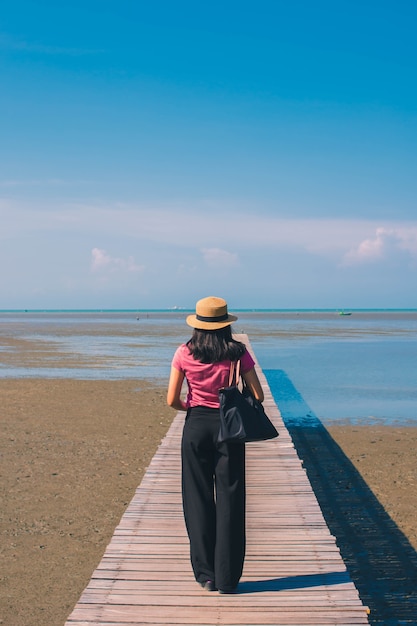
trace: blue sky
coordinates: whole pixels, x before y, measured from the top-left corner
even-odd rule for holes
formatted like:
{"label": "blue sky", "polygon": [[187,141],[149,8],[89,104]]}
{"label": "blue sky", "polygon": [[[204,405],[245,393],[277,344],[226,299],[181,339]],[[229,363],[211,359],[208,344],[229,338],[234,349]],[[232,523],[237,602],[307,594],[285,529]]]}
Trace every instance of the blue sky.
{"label": "blue sky", "polygon": [[146,0],[3,0],[0,13],[0,264],[0,308],[114,308],[191,307],[198,298],[211,294],[226,297],[232,308],[250,307],[305,308],[417,308],[417,4],[411,0],[290,0],[224,1]]}

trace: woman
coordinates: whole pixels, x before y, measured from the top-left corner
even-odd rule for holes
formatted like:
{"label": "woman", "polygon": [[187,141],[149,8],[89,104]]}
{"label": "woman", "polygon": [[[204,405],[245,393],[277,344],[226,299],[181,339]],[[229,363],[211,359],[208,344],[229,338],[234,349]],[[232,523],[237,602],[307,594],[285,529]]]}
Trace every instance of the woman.
{"label": "woman", "polygon": [[[219,428],[219,404],[218,389],[229,385],[230,362],[241,360],[241,374],[254,395],[259,401],[263,402],[263,391],[254,367],[255,363],[243,344],[233,339],[230,326],[238,317],[228,314],[226,301],[217,297],[206,297],[196,303],[196,315],[188,315],[186,322],[194,329],[191,339],[177,349],[173,358],[167,396],[168,405],[175,409],[187,411],[182,440],[182,489],[184,516],[190,543],[190,556],[195,577],[202,587],[210,591],[217,589],[221,593],[234,593],[242,573],[245,552],[245,444],[217,443]],[[185,403],[180,397],[184,379],[187,381],[188,391]]]}

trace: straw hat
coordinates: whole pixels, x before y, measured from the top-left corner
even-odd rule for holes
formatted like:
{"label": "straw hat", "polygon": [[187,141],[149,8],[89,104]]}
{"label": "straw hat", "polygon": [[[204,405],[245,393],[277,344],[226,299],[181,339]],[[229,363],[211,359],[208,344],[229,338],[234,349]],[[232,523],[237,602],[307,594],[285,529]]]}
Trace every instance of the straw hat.
{"label": "straw hat", "polygon": [[238,319],[236,316],[228,314],[226,301],[222,298],[210,296],[199,300],[196,304],[196,315],[189,315],[186,319],[187,324],[193,328],[207,330],[216,330],[228,326]]}

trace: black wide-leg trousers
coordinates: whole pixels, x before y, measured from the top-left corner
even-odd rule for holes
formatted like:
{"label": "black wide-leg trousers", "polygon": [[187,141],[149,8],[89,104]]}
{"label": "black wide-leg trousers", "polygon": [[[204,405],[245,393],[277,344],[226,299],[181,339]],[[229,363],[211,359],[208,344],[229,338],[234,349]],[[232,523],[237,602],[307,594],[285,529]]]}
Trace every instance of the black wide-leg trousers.
{"label": "black wide-leg trousers", "polygon": [[219,410],[203,407],[194,407],[188,410],[182,437],[182,489],[184,516],[190,543],[190,556],[195,577],[198,582],[214,581],[218,589],[232,590],[236,587],[242,574],[245,552],[245,444],[217,444],[219,428]]}

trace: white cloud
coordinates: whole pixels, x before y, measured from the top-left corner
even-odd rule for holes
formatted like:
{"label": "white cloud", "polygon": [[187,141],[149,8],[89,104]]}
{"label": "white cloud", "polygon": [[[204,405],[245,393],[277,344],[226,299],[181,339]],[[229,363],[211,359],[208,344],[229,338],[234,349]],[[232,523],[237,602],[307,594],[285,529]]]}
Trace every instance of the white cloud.
{"label": "white cloud", "polygon": [[142,272],[144,270],[144,266],[140,266],[136,264],[134,259],[131,255],[126,259],[110,256],[105,250],[97,248],[93,248],[91,252],[91,271],[96,272],[107,271],[111,272],[120,271],[130,273]]}
{"label": "white cloud", "polygon": [[38,187],[45,188],[57,186],[73,186],[76,184],[87,184],[91,182],[87,180],[68,180],[56,178],[52,178],[50,179],[4,179],[0,180],[0,188],[15,188]]}
{"label": "white cloud", "polygon": [[[204,201],[196,202],[192,208],[175,204],[169,207],[131,205],[116,203],[110,206],[102,204],[81,204],[54,206],[19,205],[12,201],[0,198],[2,217],[0,239],[20,238],[23,233],[29,233],[33,240],[37,233],[50,235],[57,239],[63,234],[85,235],[99,237],[109,245],[115,240],[128,242],[130,247],[140,242],[142,250],[156,246],[202,254],[207,264],[224,263],[235,264],[241,261],[246,251],[253,250],[289,253],[300,253],[329,258],[336,264],[341,262],[346,265],[378,259],[386,256],[389,249],[415,256],[417,247],[417,221],[384,221],[349,219],[326,219],[284,218],[252,209],[251,213],[226,204],[213,206]],[[121,267],[127,263],[126,259],[112,260],[111,267]],[[131,260],[130,265],[134,266],[135,262]]]}
{"label": "white cloud", "polygon": [[378,261],[396,256],[406,254],[412,257],[417,256],[417,228],[388,228],[380,227],[375,230],[375,235],[371,238],[364,239],[359,245],[352,248],[344,255],[344,264],[349,265],[360,264]]}
{"label": "white cloud", "polygon": [[98,271],[108,266],[111,262],[111,257],[103,250],[95,248],[91,252],[92,260],[91,267],[92,271]]}
{"label": "white cloud", "polygon": [[69,48],[36,42],[32,42],[17,38],[6,33],[2,32],[0,35],[0,48],[15,51],[44,54],[49,55],[63,55],[76,56],[102,53],[104,50],[96,50],[80,48]]}
{"label": "white cloud", "polygon": [[210,267],[215,267],[224,268],[233,267],[238,265],[238,255],[218,248],[204,248],[201,250],[205,263]]}
{"label": "white cloud", "polygon": [[[67,301],[72,306],[113,307],[115,302],[122,307],[150,306],[191,305],[195,292],[229,294],[239,306],[252,306],[250,298],[259,306],[341,306],[335,301],[340,298],[350,306],[415,306],[415,294],[410,288],[417,264],[417,222],[384,222],[353,220],[285,219],[272,215],[227,212],[203,211],[199,205],[194,212],[188,210],[118,206],[68,205],[20,206],[9,199],[0,200],[0,255],[4,266],[11,268],[1,276],[3,308],[24,307],[53,307]],[[238,281],[230,281],[230,271],[237,267],[254,286],[250,297]],[[31,298],[34,287],[45,295]],[[50,261],[57,258],[63,259],[59,264]]]}

